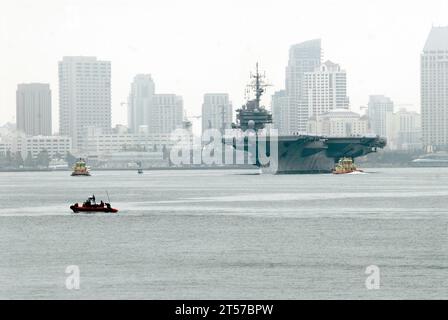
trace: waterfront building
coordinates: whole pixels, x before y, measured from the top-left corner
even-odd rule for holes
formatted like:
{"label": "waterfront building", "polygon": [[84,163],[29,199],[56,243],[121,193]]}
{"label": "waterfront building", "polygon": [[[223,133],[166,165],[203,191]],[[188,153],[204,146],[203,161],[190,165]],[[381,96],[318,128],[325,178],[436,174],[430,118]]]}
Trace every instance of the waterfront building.
{"label": "waterfront building", "polygon": [[103,155],[127,151],[160,151],[173,145],[176,142],[171,140],[171,133],[155,134],[147,133],[104,133],[97,129],[91,129],[88,133],[86,141],[86,150],[88,155]]}
{"label": "waterfront building", "polygon": [[24,158],[28,155],[29,151],[34,158],[41,152],[46,151],[51,158],[57,155],[66,156],[67,152],[72,152],[72,145],[71,138],[66,136],[44,136],[40,135],[36,136],[28,136],[21,132],[16,132],[2,138],[0,142],[0,153],[4,154],[8,151],[13,154],[20,152],[23,158]]}

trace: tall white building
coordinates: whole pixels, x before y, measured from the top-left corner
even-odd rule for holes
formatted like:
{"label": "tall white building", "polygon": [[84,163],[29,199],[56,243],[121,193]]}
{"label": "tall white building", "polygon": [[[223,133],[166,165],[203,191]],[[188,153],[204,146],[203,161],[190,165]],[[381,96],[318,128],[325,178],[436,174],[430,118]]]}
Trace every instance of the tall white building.
{"label": "tall white building", "polygon": [[307,109],[308,118],[321,115],[335,109],[349,109],[349,99],[347,95],[347,83],[345,70],[342,70],[339,65],[329,61],[327,61],[312,72],[308,72],[304,73],[304,80],[300,107],[304,113]]}
{"label": "tall white building", "polygon": [[271,97],[271,108],[274,127],[277,129],[279,134],[289,134],[287,129],[289,125],[288,122],[289,122],[288,111],[287,111],[289,100],[285,90],[281,90],[274,93]]}
{"label": "tall white building", "polygon": [[367,114],[369,119],[370,128],[373,133],[382,137],[391,138],[392,136],[393,125],[393,121],[394,103],[390,98],[383,95],[371,95],[369,98]]}
{"label": "tall white building", "polygon": [[202,130],[203,132],[208,129],[214,129],[223,130],[230,128],[232,123],[232,104],[227,93],[208,93],[204,95],[202,107]]}
{"label": "tall white building", "polygon": [[149,118],[149,112],[155,93],[155,84],[150,74],[139,74],[134,77],[133,83],[131,85],[131,90],[128,99],[128,127],[131,132],[135,133],[139,132],[140,127],[148,124]]}
{"label": "tall white building", "polygon": [[308,109],[300,105],[300,102],[303,96],[305,73],[308,72],[313,72],[321,63],[321,39],[315,39],[291,46],[289,53],[289,58],[288,65],[286,68],[286,79],[285,83],[286,93],[288,97],[288,105],[282,112],[286,113],[285,117],[288,121],[283,128],[279,128],[280,131],[288,133],[301,132],[306,132],[308,119],[309,118]]}
{"label": "tall white building", "polygon": [[28,84],[19,84],[16,93],[16,109],[17,129],[27,135],[52,135],[51,96],[51,92],[49,84],[35,83],[30,83]]}
{"label": "tall white building", "polygon": [[101,61],[94,57],[63,57],[63,60],[59,62],[59,130],[61,135],[71,136],[74,149],[81,150],[84,148],[87,131],[89,127],[101,128],[105,133],[111,130],[111,63],[108,61]]}
{"label": "tall white building", "polygon": [[439,149],[448,150],[448,26],[443,27],[433,27],[430,32],[421,55],[421,101],[423,142],[426,148],[431,147],[434,149]]}

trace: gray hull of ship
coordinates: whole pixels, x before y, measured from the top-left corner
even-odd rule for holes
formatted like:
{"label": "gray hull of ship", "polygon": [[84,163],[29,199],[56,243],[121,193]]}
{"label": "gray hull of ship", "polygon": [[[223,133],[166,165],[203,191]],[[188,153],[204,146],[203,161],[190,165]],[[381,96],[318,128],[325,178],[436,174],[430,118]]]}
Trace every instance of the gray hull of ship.
{"label": "gray hull of ship", "polygon": [[[271,143],[269,138],[260,137],[256,141],[257,154],[256,159],[251,155],[257,166],[261,167],[263,172],[275,174],[294,174],[317,173],[331,173],[339,159],[345,157],[356,158],[374,152],[379,148],[383,148],[386,144],[386,139],[378,137],[349,137],[333,138],[303,135],[297,136],[281,136],[277,137],[277,156],[274,149],[275,143]],[[250,150],[254,147],[250,142],[246,141],[244,145],[246,151]],[[260,154],[265,154],[270,157],[268,163],[259,157]],[[239,148],[234,144],[234,148]]]}

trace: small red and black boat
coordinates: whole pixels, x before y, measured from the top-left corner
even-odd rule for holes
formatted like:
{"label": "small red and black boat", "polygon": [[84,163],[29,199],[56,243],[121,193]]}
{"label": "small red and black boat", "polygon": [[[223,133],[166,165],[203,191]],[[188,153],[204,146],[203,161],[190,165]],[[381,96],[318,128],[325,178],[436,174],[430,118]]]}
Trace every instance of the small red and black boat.
{"label": "small red and black boat", "polygon": [[82,205],[80,205],[78,203],[74,203],[76,204],[70,206],[70,209],[75,213],[94,213],[98,212],[109,213],[117,213],[119,209],[113,208],[111,207],[110,203],[104,203],[102,200],[99,204],[95,202],[95,197],[93,194],[91,198],[90,196]]}

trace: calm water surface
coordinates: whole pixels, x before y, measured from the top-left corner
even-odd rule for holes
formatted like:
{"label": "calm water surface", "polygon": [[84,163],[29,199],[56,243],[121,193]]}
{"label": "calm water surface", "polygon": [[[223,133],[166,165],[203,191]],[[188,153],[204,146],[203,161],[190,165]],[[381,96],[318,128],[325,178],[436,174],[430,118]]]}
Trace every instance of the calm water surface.
{"label": "calm water surface", "polygon": [[[448,168],[369,169],[366,175],[258,175],[256,171],[146,171],[142,176],[133,171],[96,172],[90,177],[70,177],[68,172],[0,173],[0,299],[92,299],[125,298],[148,299],[305,299],[330,298],[379,299],[448,298]],[[71,214],[68,206],[95,192],[97,200],[108,200],[104,190],[109,190],[112,205],[121,209],[118,215],[103,214],[87,216]],[[65,288],[65,268],[69,265],[79,265],[82,285],[78,291]],[[367,290],[365,286],[365,268],[376,264],[380,269],[380,290]]]}

